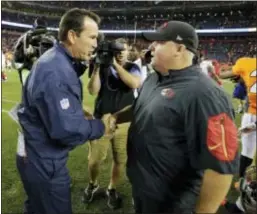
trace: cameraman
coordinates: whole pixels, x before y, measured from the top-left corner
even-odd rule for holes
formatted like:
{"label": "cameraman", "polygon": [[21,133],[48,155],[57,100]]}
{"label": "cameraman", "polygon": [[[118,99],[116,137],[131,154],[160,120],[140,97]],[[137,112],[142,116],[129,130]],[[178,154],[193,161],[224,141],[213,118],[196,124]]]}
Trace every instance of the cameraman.
{"label": "cameraman", "polygon": [[[131,105],[134,99],[134,90],[141,86],[140,68],[136,64],[127,61],[128,55],[128,45],[125,39],[119,38],[115,42],[123,44],[124,50],[114,55],[113,64],[105,68],[105,66],[96,64],[88,86],[89,93],[93,95],[97,95],[95,106],[94,115],[96,118],[100,118],[104,115],[110,113],[112,114],[120,110],[129,105]],[[93,199],[95,194],[99,188],[98,179],[100,163],[106,158],[108,149],[111,143],[113,159],[111,179],[106,193],[108,197],[108,206],[112,209],[120,207],[121,198],[116,191],[116,186],[121,176],[121,173],[127,160],[126,149],[126,136],[123,135],[127,133],[128,127],[128,123],[124,123],[118,125],[113,137],[110,139],[102,138],[97,141],[99,142],[91,142],[89,150],[89,164],[88,168],[89,172],[89,183],[85,191],[84,198],[86,202],[91,202]],[[110,140],[110,144],[106,144],[106,140]]]}

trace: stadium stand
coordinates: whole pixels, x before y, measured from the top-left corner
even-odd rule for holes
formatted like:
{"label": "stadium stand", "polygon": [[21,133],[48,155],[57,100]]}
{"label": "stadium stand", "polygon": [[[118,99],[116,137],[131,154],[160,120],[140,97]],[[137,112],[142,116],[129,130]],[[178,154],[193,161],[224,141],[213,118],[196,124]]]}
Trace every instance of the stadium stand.
{"label": "stadium stand", "polygon": [[[25,24],[33,24],[33,20],[39,16],[47,17],[47,21],[49,26],[57,28],[60,17],[68,8],[75,7],[83,7],[97,12],[102,17],[101,30],[151,30],[155,29],[163,23],[168,20],[174,19],[188,22],[198,29],[216,29],[256,27],[256,2],[224,2],[220,3],[214,2],[183,2],[147,1],[143,2],[139,1],[120,2],[104,1],[99,2],[91,1],[67,2],[57,1],[43,2],[45,1],[29,2],[24,1],[18,2],[10,2],[4,1],[2,4],[2,20],[11,22],[15,22]],[[202,52],[206,54],[209,58],[214,58],[221,62],[228,63],[232,63],[239,57],[250,52],[256,51],[255,37],[252,33],[246,34],[239,34],[222,35],[212,34],[200,37],[201,41],[200,46]],[[26,29],[13,27],[2,24],[2,38],[3,50],[10,50],[14,42]],[[137,37],[137,41],[144,49],[149,45]],[[130,38],[131,44],[136,39]],[[105,14],[108,8],[109,13]],[[163,11],[160,14],[159,10]]]}

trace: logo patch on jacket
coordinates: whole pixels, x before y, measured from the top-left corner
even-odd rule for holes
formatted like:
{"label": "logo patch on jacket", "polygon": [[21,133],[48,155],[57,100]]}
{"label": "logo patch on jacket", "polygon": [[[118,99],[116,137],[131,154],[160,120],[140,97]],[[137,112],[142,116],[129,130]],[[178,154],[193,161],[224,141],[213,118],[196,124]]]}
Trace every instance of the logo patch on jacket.
{"label": "logo patch on jacket", "polygon": [[61,100],[60,103],[62,109],[65,110],[69,108],[70,106],[69,99],[67,98],[65,98]]}
{"label": "logo patch on jacket", "polygon": [[217,115],[213,116],[208,119],[207,136],[207,146],[209,151],[214,157],[220,161],[228,162],[229,161],[233,161],[235,158],[237,153],[238,147],[237,132],[237,128],[234,123],[232,119],[225,113],[222,113]]}
{"label": "logo patch on jacket", "polygon": [[163,96],[168,98],[172,98],[173,97],[175,93],[174,92],[171,88],[165,88],[167,89],[162,89],[161,94]]}

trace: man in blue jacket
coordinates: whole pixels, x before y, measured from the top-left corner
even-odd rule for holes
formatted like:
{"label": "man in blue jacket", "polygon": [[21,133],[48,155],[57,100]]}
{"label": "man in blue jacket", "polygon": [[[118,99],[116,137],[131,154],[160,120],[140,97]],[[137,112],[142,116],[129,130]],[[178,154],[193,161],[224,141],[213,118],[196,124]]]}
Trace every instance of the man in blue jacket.
{"label": "man in blue jacket", "polygon": [[102,118],[103,122],[97,119],[88,120],[85,116],[82,106],[82,85],[79,78],[83,73],[85,68],[81,62],[89,60],[94,50],[97,46],[98,26],[100,19],[96,14],[83,9],[72,9],[65,13],[61,19],[59,27],[59,43],[42,55],[34,65],[24,87],[22,101],[18,113],[19,121],[22,128],[22,133],[19,133],[17,155],[17,167],[21,177],[28,199],[25,203],[26,213],[55,214],[72,214],[71,204],[70,181],[68,170],[66,166],[69,151],[87,141],[98,139],[104,135],[109,133],[107,125],[108,118]]}

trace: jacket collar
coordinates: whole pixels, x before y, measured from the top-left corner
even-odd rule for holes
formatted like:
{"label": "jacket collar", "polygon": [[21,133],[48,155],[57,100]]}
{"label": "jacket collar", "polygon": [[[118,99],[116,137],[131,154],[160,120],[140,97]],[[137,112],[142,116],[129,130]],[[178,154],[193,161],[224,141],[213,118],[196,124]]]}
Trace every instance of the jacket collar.
{"label": "jacket collar", "polygon": [[59,42],[56,42],[55,47],[68,58],[71,64],[72,64],[75,71],[78,77],[82,76],[87,68],[88,67],[85,61],[80,61],[76,59],[73,57],[72,56],[69,51],[65,48],[63,44]]}

